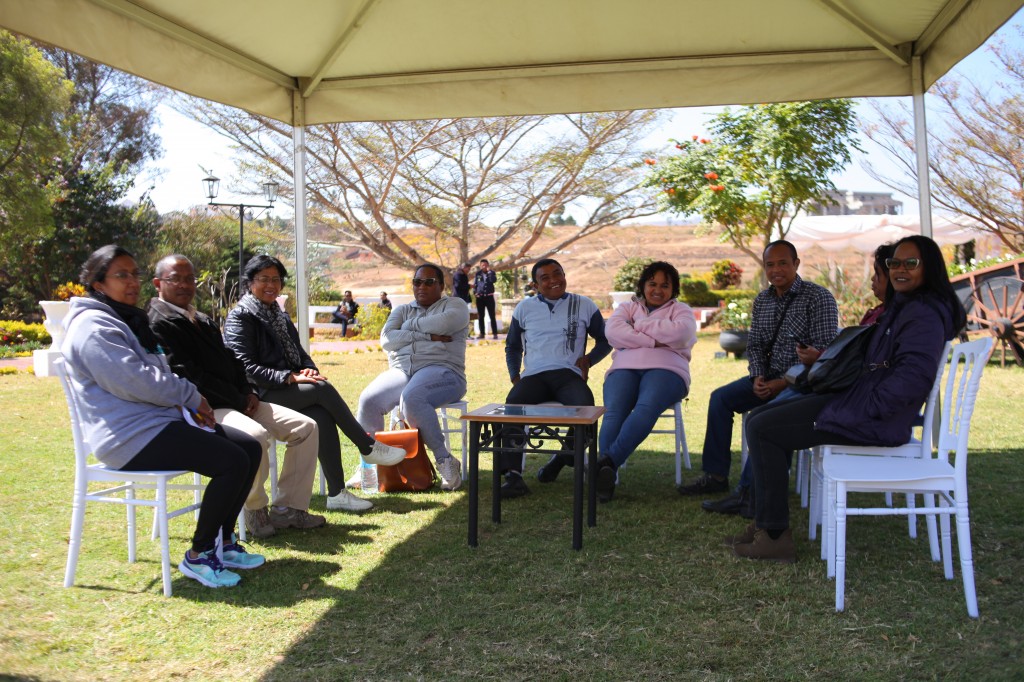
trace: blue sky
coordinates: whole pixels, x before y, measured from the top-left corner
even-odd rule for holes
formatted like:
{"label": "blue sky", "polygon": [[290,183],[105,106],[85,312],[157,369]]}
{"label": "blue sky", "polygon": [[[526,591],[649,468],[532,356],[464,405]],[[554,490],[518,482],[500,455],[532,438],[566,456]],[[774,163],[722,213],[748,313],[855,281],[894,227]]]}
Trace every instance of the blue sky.
{"label": "blue sky", "polygon": [[[152,185],[152,197],[159,212],[185,209],[205,203],[201,180],[205,174],[200,167],[212,170],[221,180],[221,199],[229,201],[240,197],[232,190],[235,173],[234,155],[226,139],[168,107],[162,106],[158,113],[161,124],[159,132],[163,140],[164,156],[149,165],[137,184],[139,192]],[[1001,39],[1011,44],[1020,44],[1018,29],[1024,25],[1023,9],[984,45],[963,61],[950,74],[956,76],[976,83],[996,81],[1001,75],[992,62],[988,46],[992,41]],[[652,148],[671,149],[668,138],[684,138],[694,134],[707,135],[705,125],[710,115],[722,108],[703,107],[675,109],[666,125],[647,139]],[[858,156],[847,170],[832,179],[838,188],[846,190],[890,192],[888,188],[870,177],[864,168],[866,162],[889,169],[893,168],[883,153],[864,140],[866,154]],[[904,214],[914,214],[919,210],[916,198],[897,194],[897,198],[904,201]],[[938,123],[937,115],[930,106],[927,111],[929,126]],[[274,211],[277,215],[288,216],[292,213],[290,206],[283,205]],[[254,200],[262,197],[249,197]]]}

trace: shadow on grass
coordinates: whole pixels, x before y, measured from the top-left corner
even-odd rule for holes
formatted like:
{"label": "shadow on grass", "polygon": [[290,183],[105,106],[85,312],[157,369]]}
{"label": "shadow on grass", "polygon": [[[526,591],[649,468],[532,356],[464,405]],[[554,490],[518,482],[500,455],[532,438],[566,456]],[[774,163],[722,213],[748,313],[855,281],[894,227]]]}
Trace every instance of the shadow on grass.
{"label": "shadow on grass", "polygon": [[[302,640],[296,642],[264,679],[638,679],[809,677],[834,674],[918,679],[984,672],[992,679],[1019,672],[1020,645],[1024,632],[1018,513],[1024,502],[1018,483],[1024,474],[1024,451],[971,453],[972,520],[981,620],[967,618],[958,566],[953,581],[943,580],[941,567],[929,561],[923,522],[918,540],[908,539],[905,518],[858,520],[850,526],[849,604],[846,613],[833,612],[834,583],[826,578],[817,543],[806,541],[807,513],[791,498],[800,561],[790,567],[737,560],[719,541],[744,526],[742,519],[703,513],[697,500],[683,499],[674,491],[671,456],[639,452],[632,460],[613,503],[599,507],[597,528],[585,528],[583,551],[571,551],[571,480],[568,470],[552,485],[530,480],[531,496],[503,503],[503,524],[490,522],[490,489],[481,485],[480,547],[466,544],[467,492],[440,497],[448,506],[406,538],[388,547],[382,560],[364,573],[356,589],[342,594]],[[529,472],[541,464],[530,457]]]}

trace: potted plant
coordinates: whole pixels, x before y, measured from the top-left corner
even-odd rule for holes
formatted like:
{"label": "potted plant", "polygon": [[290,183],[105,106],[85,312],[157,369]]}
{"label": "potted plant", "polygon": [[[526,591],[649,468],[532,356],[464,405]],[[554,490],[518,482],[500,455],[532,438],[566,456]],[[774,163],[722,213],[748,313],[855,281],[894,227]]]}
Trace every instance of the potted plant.
{"label": "potted plant", "polygon": [[633,298],[637,281],[645,267],[655,260],[651,258],[634,258],[628,259],[624,265],[619,269],[613,279],[613,291],[609,292],[612,302],[613,310],[623,303],[628,302]]}
{"label": "potted plant", "polygon": [[721,330],[719,338],[719,344],[727,353],[732,352],[737,359],[741,358],[746,350],[751,316],[751,310],[753,299],[746,297],[728,299],[723,302],[723,306],[720,316],[720,324]]}

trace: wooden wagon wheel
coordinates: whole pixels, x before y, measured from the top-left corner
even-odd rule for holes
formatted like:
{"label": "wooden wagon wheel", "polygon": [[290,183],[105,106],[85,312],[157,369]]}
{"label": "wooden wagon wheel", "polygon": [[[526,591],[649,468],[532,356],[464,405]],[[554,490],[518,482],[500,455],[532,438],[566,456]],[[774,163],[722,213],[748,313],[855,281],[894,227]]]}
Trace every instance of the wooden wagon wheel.
{"label": "wooden wagon wheel", "polygon": [[1022,291],[1022,280],[1010,277],[996,277],[983,282],[973,290],[967,307],[968,321],[987,331],[1002,343],[1002,359],[1004,366],[1007,346],[1019,365],[1024,366],[1024,293]]}

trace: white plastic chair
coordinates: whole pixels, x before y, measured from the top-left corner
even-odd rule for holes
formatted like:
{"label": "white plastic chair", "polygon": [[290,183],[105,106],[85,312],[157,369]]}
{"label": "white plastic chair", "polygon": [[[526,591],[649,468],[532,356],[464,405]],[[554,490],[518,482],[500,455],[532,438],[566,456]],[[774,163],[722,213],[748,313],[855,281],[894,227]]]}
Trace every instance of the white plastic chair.
{"label": "white plastic chair", "polygon": [[[856,447],[832,445],[824,447],[823,470],[828,489],[829,538],[835,537],[834,551],[836,589],[835,604],[837,612],[844,609],[846,561],[846,521],[850,515],[878,516],[916,513],[940,517],[942,554],[945,578],[950,580],[953,576],[950,524],[950,516],[956,516],[958,546],[965,599],[970,617],[978,617],[970,532],[966,468],[970,425],[981,377],[993,344],[992,336],[984,338],[954,346],[943,391],[943,402],[936,456],[910,457],[863,456]],[[924,495],[924,508],[901,507],[848,508],[847,496],[850,491],[919,493]],[[923,441],[930,440],[927,422]],[[938,496],[939,505],[935,506],[933,496]]]}
{"label": "white plastic chair", "polygon": [[[675,475],[676,485],[682,485],[682,468],[691,469],[691,462],[688,448],[682,411],[682,399],[667,409],[659,416],[658,420],[668,419],[672,420],[671,427],[667,428],[658,428],[657,423],[650,433],[655,434],[673,434],[675,439]],[[625,468],[629,462],[625,462],[620,468]]]}
{"label": "white plastic chair", "polygon": [[[72,517],[64,587],[71,587],[74,583],[84,526],[86,503],[91,502],[102,502],[126,505],[127,512],[128,548],[128,561],[133,564],[136,559],[136,507],[150,507],[155,509],[157,531],[161,546],[161,560],[164,596],[172,596],[170,560],[168,537],[168,520],[199,509],[199,492],[203,487],[198,481],[188,484],[170,483],[173,479],[194,473],[186,470],[156,471],[121,471],[107,467],[101,463],[89,464],[88,459],[91,452],[82,435],[79,410],[67,376],[63,360],[58,358],[53,365],[60,380],[68,406],[75,452],[75,480],[72,505]],[[168,511],[167,490],[195,490],[194,503]],[[88,485],[93,482],[117,482],[115,486],[90,492]],[[135,496],[138,490],[155,490],[155,499],[140,499]]]}
{"label": "white plastic chair", "polygon": [[[278,468],[277,463],[277,450],[278,442],[270,436],[268,446],[269,474],[268,476],[271,488],[271,502],[277,499]],[[239,514],[238,521],[239,535],[239,539],[243,542],[247,541],[247,530],[244,517],[245,513],[244,505]]]}

